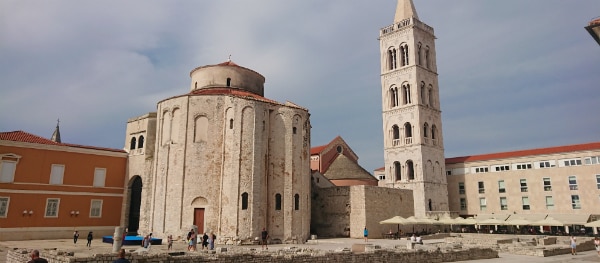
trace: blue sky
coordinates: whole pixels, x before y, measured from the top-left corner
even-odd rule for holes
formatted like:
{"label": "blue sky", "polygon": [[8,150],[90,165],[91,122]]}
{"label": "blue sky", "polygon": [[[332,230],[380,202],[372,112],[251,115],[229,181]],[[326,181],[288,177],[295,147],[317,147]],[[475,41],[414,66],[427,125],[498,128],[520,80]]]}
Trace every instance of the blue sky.
{"label": "blue sky", "polygon": [[[0,3],[0,131],[22,130],[50,138],[59,117],[63,142],[115,148],[125,147],[125,126],[128,119],[156,110],[158,100],[189,92],[189,73],[194,67],[225,62],[230,54],[234,63],[253,69],[266,77],[265,96],[281,102],[288,100],[307,108],[311,114],[312,146],[326,144],[336,136],[341,135],[359,156],[359,163],[369,171],[383,166],[383,135],[381,113],[379,29],[393,23],[396,0],[350,1],[346,0],[164,1],[50,1],[6,0]],[[600,141],[600,48],[583,27],[600,13],[600,0],[520,0],[414,0],[420,20],[434,27],[437,39],[436,46],[446,158],[459,156]]]}

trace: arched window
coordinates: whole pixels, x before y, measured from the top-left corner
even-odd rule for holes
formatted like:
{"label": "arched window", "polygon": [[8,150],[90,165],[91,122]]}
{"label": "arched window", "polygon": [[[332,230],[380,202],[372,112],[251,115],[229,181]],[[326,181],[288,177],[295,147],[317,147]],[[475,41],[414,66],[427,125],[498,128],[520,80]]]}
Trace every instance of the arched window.
{"label": "arched window", "polygon": [[426,92],[425,83],[423,82],[421,82],[420,89],[420,101],[422,105],[426,105]]}
{"label": "arched window", "polygon": [[281,194],[277,193],[275,196],[275,210],[281,210],[282,204]]}
{"label": "arched window", "polygon": [[144,146],[144,136],[142,135],[139,136],[138,144],[138,148],[143,148]]}
{"label": "arched window", "polygon": [[136,138],[134,137],[132,137],[130,143],[130,149],[132,150],[136,148]]}
{"label": "arched window", "polygon": [[390,104],[392,108],[398,106],[398,88],[394,86],[393,85],[390,89]]}
{"label": "arched window", "polygon": [[241,195],[242,199],[241,202],[242,210],[247,210],[248,208],[248,194],[249,193],[245,192]]}
{"label": "arched window", "polygon": [[406,162],[407,172],[409,181],[410,180],[414,180],[415,178],[415,174],[413,162],[410,160]]}
{"label": "arched window", "polygon": [[430,51],[428,46],[426,46],[425,51],[425,56],[426,68],[430,68]]}
{"label": "arched window", "polygon": [[428,130],[429,128],[428,123],[424,123],[423,128],[423,132],[424,138],[428,138],[428,132],[429,134]]}
{"label": "arched window", "polygon": [[398,146],[400,143],[400,130],[398,126],[397,125],[393,125],[392,130],[393,141],[392,142],[392,146]]}
{"label": "arched window", "polygon": [[293,134],[296,134],[297,133],[297,129],[298,128],[294,127],[293,127],[292,131],[293,129]]}
{"label": "arched window", "polygon": [[199,83],[195,82],[195,87],[193,88],[197,89],[197,84]]}
{"label": "arched window", "polygon": [[230,119],[229,124],[229,128],[232,129],[233,129],[233,119]]}
{"label": "arched window", "polygon": [[431,132],[431,136],[433,140],[438,139],[436,138],[437,134],[437,129],[435,125],[432,125]]}
{"label": "arched window", "polygon": [[412,128],[411,124],[407,122],[407,123],[404,124],[404,130],[405,144],[412,144]]}
{"label": "arched window", "polygon": [[299,194],[295,194],[294,199],[294,208],[295,210],[299,210],[299,198],[300,198]]}
{"label": "arched window", "polygon": [[430,198],[428,201],[428,205],[429,211],[432,211],[432,201]]}
{"label": "arched window", "polygon": [[397,68],[397,52],[395,48],[391,48],[393,49],[388,50],[388,66],[389,70],[392,70]]}
{"label": "arched window", "polygon": [[433,89],[431,85],[430,85],[428,89],[428,106],[429,106],[433,108],[434,106],[433,100],[434,98],[433,93]]}
{"label": "arched window", "polygon": [[394,161],[394,177],[396,181],[400,181],[401,179],[401,167],[400,162],[396,161],[395,163]]}
{"label": "arched window", "polygon": [[403,98],[403,103],[404,105],[409,104],[411,104],[411,95],[410,84],[404,84],[403,86],[402,84]]}
{"label": "arched window", "polygon": [[403,44],[402,46],[401,44],[400,50],[402,54],[401,55],[401,60],[402,58],[401,64],[402,66],[406,66],[409,65],[409,49],[407,44]]}
{"label": "arched window", "polygon": [[226,83],[227,81],[226,86],[229,87],[231,86],[231,78],[227,78]]}
{"label": "arched window", "polygon": [[401,45],[400,48],[401,57],[400,60],[401,58],[400,65],[402,66],[406,66],[406,54],[404,45]]}
{"label": "arched window", "polygon": [[418,65],[421,66],[422,64],[422,57],[421,59],[422,53],[422,45],[419,41],[417,49],[417,55]]}

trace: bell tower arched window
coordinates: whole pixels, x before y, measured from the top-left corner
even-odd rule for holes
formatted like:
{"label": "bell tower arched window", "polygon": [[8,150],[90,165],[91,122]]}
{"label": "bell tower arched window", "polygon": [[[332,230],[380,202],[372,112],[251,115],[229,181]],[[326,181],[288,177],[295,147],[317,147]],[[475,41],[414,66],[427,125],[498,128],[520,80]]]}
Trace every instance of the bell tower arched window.
{"label": "bell tower arched window", "polygon": [[426,68],[430,69],[430,51],[428,46],[426,46],[425,51],[425,56]]}
{"label": "bell tower arched window", "polygon": [[403,100],[403,105],[410,104],[411,104],[411,95],[410,84],[404,84],[403,86],[402,84]]}
{"label": "bell tower arched window", "polygon": [[389,91],[390,97],[390,106],[393,108],[398,106],[398,88],[394,86],[390,88],[390,93]]}
{"label": "bell tower arched window", "polygon": [[422,45],[419,41],[417,48],[417,62],[419,66],[422,66]]}
{"label": "bell tower arched window", "polygon": [[130,150],[132,150],[136,148],[136,138],[134,137],[132,137],[130,143]]}
{"label": "bell tower arched window", "polygon": [[404,130],[405,144],[412,144],[412,128],[411,124],[407,122],[407,123],[404,124]]}
{"label": "bell tower arched window", "polygon": [[395,163],[394,161],[394,168],[393,172],[394,174],[394,178],[396,181],[400,181],[401,179],[401,167],[400,162],[396,161]]}
{"label": "bell tower arched window", "polygon": [[398,146],[400,143],[400,131],[398,126],[396,125],[395,124],[392,128],[392,135],[393,137],[392,146]]}
{"label": "bell tower arched window", "polygon": [[389,70],[393,70],[397,68],[397,52],[395,48],[391,48],[393,49],[388,50],[388,68]]}
{"label": "bell tower arched window", "polygon": [[143,148],[144,146],[144,136],[142,135],[139,136],[138,144],[138,148]]}
{"label": "bell tower arched window", "polygon": [[406,164],[408,177],[409,180],[414,180],[415,178],[414,164],[413,163],[410,159]]}

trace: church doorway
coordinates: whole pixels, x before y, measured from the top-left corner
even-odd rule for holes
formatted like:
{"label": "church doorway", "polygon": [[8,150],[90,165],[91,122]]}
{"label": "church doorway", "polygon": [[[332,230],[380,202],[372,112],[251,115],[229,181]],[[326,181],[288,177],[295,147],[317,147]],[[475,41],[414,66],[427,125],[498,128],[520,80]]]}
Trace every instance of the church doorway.
{"label": "church doorway", "polygon": [[198,233],[204,233],[204,215],[205,209],[203,208],[195,208],[194,211],[194,226],[195,224],[198,228]]}
{"label": "church doorway", "polygon": [[138,235],[139,224],[140,216],[141,198],[142,188],[142,178],[136,175],[130,187],[130,199],[129,210],[128,231],[128,235]]}

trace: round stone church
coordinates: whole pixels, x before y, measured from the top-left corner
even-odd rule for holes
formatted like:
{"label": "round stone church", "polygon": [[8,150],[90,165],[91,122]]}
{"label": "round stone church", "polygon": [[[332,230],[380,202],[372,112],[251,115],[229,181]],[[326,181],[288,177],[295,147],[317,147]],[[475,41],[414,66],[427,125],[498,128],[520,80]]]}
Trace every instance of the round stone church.
{"label": "round stone church", "polygon": [[125,214],[124,223],[130,232],[147,233],[152,232],[154,236],[184,236],[195,224],[200,232],[211,232],[217,235],[217,243],[233,243],[250,241],[259,236],[263,228],[268,229],[271,239],[283,242],[293,242],[307,239],[310,233],[310,124],[308,110],[290,102],[280,103],[264,97],[264,76],[252,70],[228,61],[220,64],[203,66],[193,69],[190,74],[191,82],[189,93],[164,99],[158,102],[156,111],[128,120],[126,142],[129,147],[129,200],[123,209]]}

